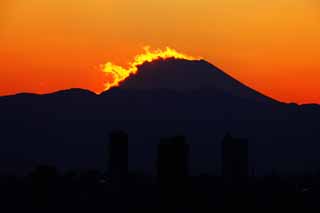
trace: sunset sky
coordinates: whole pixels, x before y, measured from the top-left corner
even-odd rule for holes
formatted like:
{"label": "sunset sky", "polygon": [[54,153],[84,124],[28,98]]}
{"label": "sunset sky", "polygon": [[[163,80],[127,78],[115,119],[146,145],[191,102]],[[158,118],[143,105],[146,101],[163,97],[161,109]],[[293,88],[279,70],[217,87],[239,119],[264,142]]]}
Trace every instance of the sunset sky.
{"label": "sunset sky", "polygon": [[282,101],[304,103],[320,103],[320,6],[319,0],[271,0],[267,1],[255,0],[200,0],[194,1],[186,0],[37,0],[0,0],[0,95],[24,92],[45,93],[75,87],[86,88],[100,93],[103,89],[106,78],[99,65],[108,61],[125,66],[137,54],[141,53],[142,47],[148,45],[154,48],[163,48],[168,46],[188,55],[203,58],[219,67],[229,74],[253,88],[267,95]]}

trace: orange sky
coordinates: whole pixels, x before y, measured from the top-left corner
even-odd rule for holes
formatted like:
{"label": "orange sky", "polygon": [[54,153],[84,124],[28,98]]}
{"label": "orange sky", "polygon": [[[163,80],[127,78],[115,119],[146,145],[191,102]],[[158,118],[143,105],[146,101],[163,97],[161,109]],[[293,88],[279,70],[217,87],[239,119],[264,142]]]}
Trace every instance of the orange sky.
{"label": "orange sky", "polygon": [[201,57],[218,66],[237,79],[262,92],[281,101],[305,103],[315,102],[320,103],[320,4],[315,0],[225,0],[221,1],[205,0],[190,1],[186,0],[164,0],[160,1],[146,0],[18,0],[1,0],[0,5],[0,95],[22,92],[33,92],[44,93],[74,87],[88,88],[97,92],[103,90],[106,78],[98,65],[109,61],[125,66],[146,44],[158,49],[169,46],[189,55]]}

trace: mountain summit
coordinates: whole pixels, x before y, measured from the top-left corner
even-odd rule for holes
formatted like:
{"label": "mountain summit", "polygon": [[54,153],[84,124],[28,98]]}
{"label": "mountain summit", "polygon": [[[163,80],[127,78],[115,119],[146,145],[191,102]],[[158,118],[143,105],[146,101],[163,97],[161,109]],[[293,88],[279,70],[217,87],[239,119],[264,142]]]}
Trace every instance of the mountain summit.
{"label": "mountain summit", "polygon": [[178,92],[186,92],[201,91],[207,93],[214,92],[212,93],[220,92],[246,99],[262,102],[270,102],[275,101],[270,98],[246,86],[230,76],[218,68],[204,60],[195,60],[175,59],[171,58],[169,59],[160,59],[150,62],[145,63],[139,67],[137,74],[133,74],[120,84],[120,89],[145,91],[160,90],[162,89],[171,90]]}

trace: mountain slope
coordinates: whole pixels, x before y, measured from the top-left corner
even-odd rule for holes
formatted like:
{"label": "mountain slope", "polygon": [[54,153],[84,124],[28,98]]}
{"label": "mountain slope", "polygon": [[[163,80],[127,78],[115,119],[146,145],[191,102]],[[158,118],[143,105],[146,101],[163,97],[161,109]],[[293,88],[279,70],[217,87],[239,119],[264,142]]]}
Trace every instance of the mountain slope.
{"label": "mountain slope", "polygon": [[200,90],[207,93],[218,91],[222,92],[245,99],[263,102],[274,102],[276,101],[244,85],[240,82],[228,75],[218,68],[203,60],[194,61],[179,59],[168,59],[164,60],[160,59],[150,63],[146,63],[139,67],[139,72],[136,74],[131,76],[120,85],[120,88],[135,90],[153,90],[166,89],[183,92],[198,91]]}

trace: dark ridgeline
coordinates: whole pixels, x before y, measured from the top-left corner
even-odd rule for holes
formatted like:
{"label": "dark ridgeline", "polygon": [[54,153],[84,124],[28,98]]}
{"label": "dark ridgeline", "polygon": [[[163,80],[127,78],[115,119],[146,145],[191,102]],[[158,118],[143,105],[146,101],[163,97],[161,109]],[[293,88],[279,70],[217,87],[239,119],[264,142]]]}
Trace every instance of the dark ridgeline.
{"label": "dark ridgeline", "polygon": [[222,175],[224,180],[226,184],[236,185],[243,184],[247,181],[249,173],[248,144],[247,139],[238,138],[232,137],[229,133],[224,138],[222,142]]}
{"label": "dark ridgeline", "polygon": [[117,188],[121,187],[122,183],[123,185],[126,180],[128,175],[128,136],[126,132],[119,130],[117,130],[110,133],[109,152],[109,170],[110,180],[113,185]]}
{"label": "dark ridgeline", "polygon": [[184,136],[178,136],[170,138],[162,138],[158,148],[157,171],[158,181],[160,192],[160,197],[163,207],[175,207],[180,208],[186,202],[185,197],[187,192],[188,186],[188,178],[189,156],[189,147]]}
{"label": "dark ridgeline", "polygon": [[[35,162],[54,164],[61,168],[69,169],[83,167],[85,170],[88,166],[97,169],[102,169],[101,160],[104,156],[102,150],[105,145],[105,131],[109,132],[117,126],[125,126],[127,130],[135,134],[131,141],[132,145],[141,145],[143,138],[151,138],[167,132],[174,132],[179,126],[179,131],[183,131],[188,139],[189,144],[197,148],[193,150],[195,168],[211,169],[217,169],[218,165],[206,164],[205,159],[216,162],[220,141],[214,139],[202,146],[201,142],[208,141],[212,138],[219,138],[228,130],[236,131],[253,139],[252,153],[256,156],[255,162],[261,164],[256,173],[260,174],[273,168],[287,172],[295,171],[299,172],[315,170],[319,168],[319,135],[315,133],[320,131],[320,107],[316,105],[302,105],[281,103],[264,96],[249,88],[208,62],[170,59],[172,60],[159,60],[141,65],[137,74],[131,76],[117,87],[98,95],[86,90],[78,89],[72,89],[43,95],[27,94],[21,94],[4,97],[0,97],[0,125],[1,129],[0,162],[7,162],[0,166],[0,171],[28,171],[35,166]],[[153,153],[144,156],[144,149],[136,149],[132,152],[139,157],[132,159],[132,166],[145,162],[141,167],[151,170],[149,161],[157,156]],[[82,156],[87,155],[89,149],[91,157],[87,159]],[[150,141],[151,146],[156,146],[156,141]],[[286,149],[285,158],[280,150]],[[207,150],[212,150],[212,155],[208,155]],[[206,154],[209,158],[201,158]]]}

